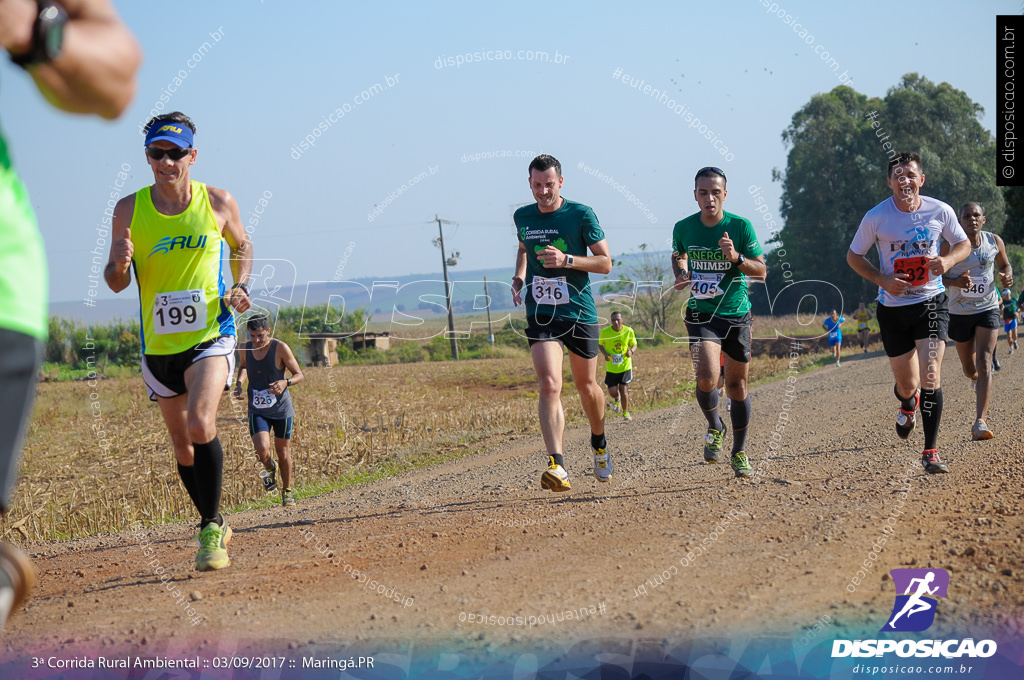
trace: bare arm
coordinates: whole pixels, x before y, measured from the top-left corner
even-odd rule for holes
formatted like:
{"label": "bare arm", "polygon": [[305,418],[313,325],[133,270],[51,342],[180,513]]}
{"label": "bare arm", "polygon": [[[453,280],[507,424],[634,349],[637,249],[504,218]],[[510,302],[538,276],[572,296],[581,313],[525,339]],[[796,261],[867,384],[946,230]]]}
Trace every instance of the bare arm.
{"label": "bare arm", "polygon": [[[54,106],[67,112],[96,114],[108,119],[117,118],[128,106],[136,90],[135,76],[141,61],[141,51],[134,37],[121,21],[110,0],[63,0],[59,3],[67,12],[69,19],[65,27],[60,55],[52,63],[29,66],[29,72],[43,96]],[[12,55],[26,54],[31,48],[32,27],[39,12],[34,0],[0,0],[0,35],[5,49]]]}
{"label": "bare arm", "polygon": [[[611,272],[612,262],[606,238],[588,246],[593,255],[589,256],[574,256],[574,261],[572,269],[601,274],[607,274]],[[536,257],[546,269],[565,268],[568,260],[568,255],[550,244],[537,253]]]}
{"label": "bare arm", "polygon": [[244,346],[237,351],[238,359],[237,368],[234,386],[234,395],[236,399],[241,399],[243,382],[247,379],[247,375],[245,357],[246,353]]}
{"label": "bare arm", "polygon": [[1012,288],[1013,284],[1013,274],[1012,267],[1006,254],[1004,242],[999,235],[994,235],[998,250],[997,256],[995,262],[997,268],[999,272],[1002,288]]}
{"label": "bare arm", "polygon": [[275,359],[279,366],[281,365],[292,373],[291,379],[275,381],[269,385],[271,392],[276,395],[281,395],[289,385],[294,386],[303,380],[303,376],[300,367],[288,345],[279,341],[277,348],[277,353]]}
{"label": "bare arm", "polygon": [[[230,192],[212,187],[208,187],[212,207],[219,220],[223,222],[222,233],[230,249],[230,266],[235,283],[247,283],[251,274],[253,250],[251,241],[242,224],[237,204]],[[233,287],[225,297],[225,302],[239,312],[245,312],[251,305],[248,295],[240,288]]]}
{"label": "bare arm", "polygon": [[516,307],[523,304],[521,292],[525,282],[526,270],[526,261],[527,253],[525,244],[520,240],[516,256],[514,274],[512,286],[513,299],[513,303]]}
{"label": "bare arm", "polygon": [[672,270],[675,277],[675,282],[673,286],[675,290],[682,290],[690,284],[688,265],[688,257],[686,253],[674,253],[672,257]]}
{"label": "bare arm", "polygon": [[126,288],[131,282],[131,266],[134,250],[131,240],[130,225],[134,208],[135,198],[133,194],[120,199],[116,205],[112,221],[110,254],[104,273],[105,280],[109,288],[116,293]]}
{"label": "bare arm", "polygon": [[879,286],[894,296],[902,295],[905,291],[911,287],[906,274],[885,275],[870,263],[864,255],[859,255],[850,249],[847,253],[847,263],[857,274]]}

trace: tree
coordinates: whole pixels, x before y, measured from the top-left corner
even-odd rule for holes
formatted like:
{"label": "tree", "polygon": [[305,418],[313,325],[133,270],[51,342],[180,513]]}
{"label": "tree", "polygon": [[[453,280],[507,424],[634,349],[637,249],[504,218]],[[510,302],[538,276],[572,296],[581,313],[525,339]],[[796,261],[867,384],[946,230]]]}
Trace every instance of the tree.
{"label": "tree", "polygon": [[681,319],[681,307],[684,300],[684,295],[673,289],[674,277],[671,271],[670,256],[668,252],[656,252],[648,250],[647,244],[639,244],[639,252],[628,255],[626,259],[615,262],[615,274],[612,279],[602,284],[598,291],[617,304],[625,304],[630,309],[619,309],[624,315],[626,323],[640,328],[646,337],[653,338],[658,330],[667,331],[676,325],[674,320]]}
{"label": "tree", "polygon": [[[999,234],[1007,220],[1003,195],[995,183],[995,141],[978,120],[984,110],[963,92],[946,83],[937,85],[914,73],[908,74],[881,99],[868,97],[845,85],[815,96],[795,114],[790,125],[782,134],[783,143],[790,147],[785,173],[773,170],[773,180],[782,182],[783,192],[779,211],[785,226],[766,243],[775,250],[768,257],[768,291],[779,291],[783,286],[783,260],[791,268],[793,281],[822,280],[835,284],[843,293],[847,307],[855,306],[858,299],[874,299],[878,289],[846,266],[846,253],[864,213],[892,193],[885,183],[890,155],[899,151],[919,152],[927,181],[921,193],[941,199],[957,209],[963,202],[976,201],[986,207],[987,228]],[[877,265],[877,257],[873,250],[870,257]],[[784,249],[785,258],[775,255]],[[794,310],[774,310],[783,314]]]}

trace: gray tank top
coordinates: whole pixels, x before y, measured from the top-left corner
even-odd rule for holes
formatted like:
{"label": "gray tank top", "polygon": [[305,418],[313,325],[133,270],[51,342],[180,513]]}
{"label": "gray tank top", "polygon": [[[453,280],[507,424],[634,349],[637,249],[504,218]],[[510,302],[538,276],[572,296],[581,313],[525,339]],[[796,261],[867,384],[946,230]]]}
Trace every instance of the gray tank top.
{"label": "gray tank top", "polygon": [[281,395],[274,395],[269,389],[270,383],[285,379],[285,369],[277,367],[275,362],[278,340],[272,339],[265,355],[262,359],[257,359],[251,342],[246,342],[243,347],[245,353],[246,369],[248,380],[247,387],[249,408],[250,412],[268,419],[283,419],[294,416],[294,410],[288,387]]}
{"label": "gray tank top", "polygon": [[994,267],[998,249],[994,235],[989,232],[981,231],[981,246],[972,249],[968,257],[950,269],[946,276],[954,278],[960,276],[969,270],[973,285],[968,289],[947,285],[949,313],[960,315],[973,314],[999,308],[999,283],[996,278],[998,274]]}

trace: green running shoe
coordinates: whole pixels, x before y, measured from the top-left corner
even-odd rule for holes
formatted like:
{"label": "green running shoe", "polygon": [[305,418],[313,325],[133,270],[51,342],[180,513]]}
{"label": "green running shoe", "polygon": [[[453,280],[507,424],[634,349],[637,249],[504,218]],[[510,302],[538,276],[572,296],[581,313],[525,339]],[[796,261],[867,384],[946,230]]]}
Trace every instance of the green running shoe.
{"label": "green running shoe", "polygon": [[705,436],[705,441],[703,453],[704,460],[709,463],[715,463],[720,462],[723,448],[723,439],[727,431],[727,427],[723,422],[721,432],[711,427],[709,427]]}
{"label": "green running shoe", "polygon": [[225,522],[223,528],[214,521],[205,526],[200,533],[199,538],[200,548],[195,559],[197,571],[209,571],[223,569],[231,564],[225,546],[229,542],[232,532],[231,528]]}
{"label": "green running shoe", "polygon": [[744,478],[752,476],[752,469],[744,450],[736,453],[732,454],[731,460],[731,464],[737,478]]}

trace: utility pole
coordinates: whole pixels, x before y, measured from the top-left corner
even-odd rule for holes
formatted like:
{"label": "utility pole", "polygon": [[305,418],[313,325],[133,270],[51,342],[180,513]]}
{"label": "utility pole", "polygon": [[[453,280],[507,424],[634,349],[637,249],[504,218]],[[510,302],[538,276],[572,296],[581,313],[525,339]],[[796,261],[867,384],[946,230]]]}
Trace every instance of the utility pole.
{"label": "utility pole", "polygon": [[487,309],[488,331],[488,341],[493,349],[494,344],[494,337],[491,324],[490,304],[491,302],[488,291],[486,274],[483,278],[485,294],[487,300]]}
{"label": "utility pole", "polygon": [[439,228],[439,246],[441,251],[447,308],[448,320],[448,328],[452,357],[455,360],[459,360],[457,342],[454,333],[454,326],[452,305],[451,290],[449,281],[446,257],[443,238],[443,229],[442,224],[453,224],[453,222],[440,219],[435,213],[435,220],[438,224]]}

